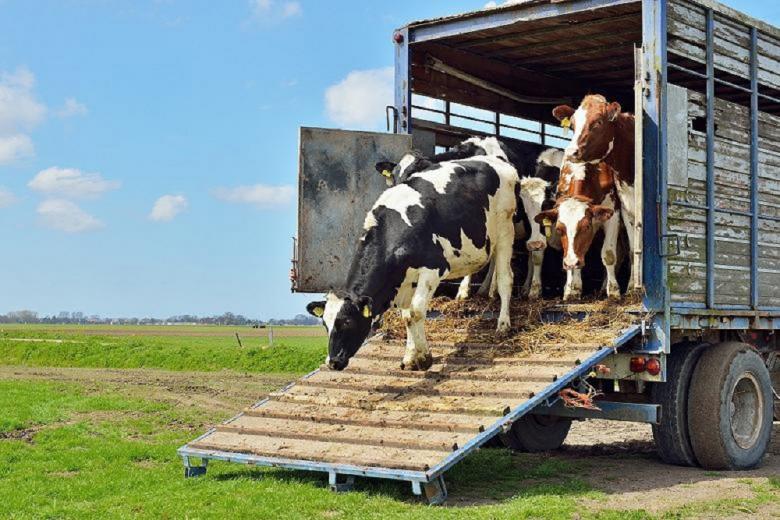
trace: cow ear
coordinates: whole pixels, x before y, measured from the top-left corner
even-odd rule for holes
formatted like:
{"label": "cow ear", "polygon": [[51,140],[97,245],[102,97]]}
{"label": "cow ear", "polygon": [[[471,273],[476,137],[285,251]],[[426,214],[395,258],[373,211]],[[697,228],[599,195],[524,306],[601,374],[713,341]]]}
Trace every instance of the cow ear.
{"label": "cow ear", "polygon": [[608,105],[607,110],[607,114],[609,121],[615,121],[620,113],[622,109],[621,105],[617,102],[613,102]]}
{"label": "cow ear", "polygon": [[575,109],[567,105],[561,105],[554,108],[552,112],[553,116],[559,121],[564,121],[565,119],[569,119],[575,114]]}
{"label": "cow ear", "polygon": [[312,315],[316,317],[321,318],[324,314],[325,305],[325,301],[316,301],[308,304],[307,307],[307,312]]}
{"label": "cow ear", "polygon": [[386,161],[376,162],[375,170],[387,179],[393,179],[393,171],[398,164],[392,162]]}
{"label": "cow ear", "polygon": [[610,219],[614,214],[614,209],[603,206],[598,205],[591,208],[593,219],[603,223]]}
{"label": "cow ear", "polygon": [[373,302],[372,298],[367,296],[363,296],[358,299],[358,305],[364,318],[371,318],[373,314],[372,308]]}
{"label": "cow ear", "polygon": [[553,222],[557,220],[558,216],[558,210],[556,209],[549,210],[543,211],[536,215],[534,219],[537,224],[543,224],[547,220]]}

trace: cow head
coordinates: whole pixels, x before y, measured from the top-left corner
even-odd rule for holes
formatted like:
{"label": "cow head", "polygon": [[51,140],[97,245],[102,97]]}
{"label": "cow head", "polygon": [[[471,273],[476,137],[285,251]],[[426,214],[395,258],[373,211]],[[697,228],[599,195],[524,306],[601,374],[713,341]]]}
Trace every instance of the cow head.
{"label": "cow head", "polygon": [[599,162],[609,155],[614,144],[618,117],[621,112],[621,105],[616,102],[609,103],[602,95],[590,95],[585,97],[577,110],[567,105],[558,106],[553,111],[553,116],[564,124],[568,124],[574,132],[572,139],[566,150],[567,157],[576,162]]}
{"label": "cow head", "polygon": [[564,200],[553,209],[540,212],[535,219],[537,223],[544,224],[546,220],[555,225],[556,229],[560,236],[563,253],[563,265],[566,270],[581,269],[585,263],[585,256],[591,245],[599,224],[606,222],[614,215],[614,209],[594,204],[586,199],[571,197]]}
{"label": "cow head", "polygon": [[530,235],[526,243],[527,251],[543,251],[547,246],[547,238],[541,227],[535,223],[537,215],[541,212],[545,201],[549,184],[544,179],[533,177],[520,179],[520,196],[523,208],[530,224]]}
{"label": "cow head", "polygon": [[370,332],[373,316],[371,298],[346,296],[342,297],[331,292],[326,295],[326,300],[312,302],[307,305],[307,311],[312,315],[321,319],[329,335],[327,365],[333,370],[342,370],[347,367],[349,361],[357,352]]}
{"label": "cow head", "polygon": [[375,168],[385,179],[387,185],[391,187],[397,184],[405,182],[413,174],[422,171],[431,166],[432,162],[416,153],[407,153],[397,164],[389,161],[383,161],[376,163]]}

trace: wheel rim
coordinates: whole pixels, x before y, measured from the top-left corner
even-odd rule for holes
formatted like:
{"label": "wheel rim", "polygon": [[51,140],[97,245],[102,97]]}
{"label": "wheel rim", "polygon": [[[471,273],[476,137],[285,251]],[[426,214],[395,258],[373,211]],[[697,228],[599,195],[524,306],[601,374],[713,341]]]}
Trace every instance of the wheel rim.
{"label": "wheel rim", "polygon": [[732,436],[739,447],[743,449],[749,449],[754,446],[759,437],[764,419],[763,414],[763,398],[758,381],[753,374],[748,372],[742,375],[732,390],[730,403],[731,428]]}

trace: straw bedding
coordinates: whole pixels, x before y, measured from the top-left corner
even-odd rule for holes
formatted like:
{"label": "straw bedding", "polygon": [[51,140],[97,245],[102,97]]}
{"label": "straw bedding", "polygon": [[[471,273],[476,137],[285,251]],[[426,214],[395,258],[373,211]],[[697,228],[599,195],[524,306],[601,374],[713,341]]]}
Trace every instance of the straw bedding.
{"label": "straw bedding", "polygon": [[[495,331],[499,309],[499,301],[476,297],[463,301],[459,301],[444,297],[435,298],[431,303],[425,325],[426,336],[429,342],[444,342],[493,344],[504,355],[526,355],[542,351],[547,354],[557,351],[563,352],[568,347],[592,343],[602,345],[610,344],[621,330],[642,320],[641,298],[628,296],[619,301],[609,300],[585,300],[576,304],[564,303],[559,300],[538,300],[532,301],[513,299],[511,305],[512,330],[508,334],[500,335]],[[397,310],[390,310],[385,314],[381,330],[387,339],[406,339],[406,328]],[[588,313],[584,319],[577,319],[576,315],[565,314],[564,320],[553,323],[546,323],[541,320],[544,310],[558,310],[567,313]]]}

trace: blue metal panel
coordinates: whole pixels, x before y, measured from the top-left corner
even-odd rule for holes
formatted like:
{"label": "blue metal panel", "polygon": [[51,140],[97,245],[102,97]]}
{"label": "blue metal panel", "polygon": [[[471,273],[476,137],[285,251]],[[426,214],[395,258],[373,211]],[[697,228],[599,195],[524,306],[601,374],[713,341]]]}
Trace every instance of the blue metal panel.
{"label": "blue metal panel", "polygon": [[667,123],[667,0],[642,0],[643,39],[642,44],[642,64],[644,88],[643,103],[643,193],[644,199],[643,232],[643,270],[646,295],[644,303],[647,308],[660,313],[655,320],[654,333],[655,339],[666,351],[669,346],[669,301],[666,234],[667,230],[667,198],[668,155],[666,145]]}
{"label": "blue metal panel", "polygon": [[751,87],[750,132],[751,142],[750,156],[751,196],[751,269],[750,278],[751,282],[750,303],[753,308],[757,309],[759,304],[758,273],[759,264],[758,251],[758,244],[759,240],[758,229],[759,208],[758,201],[758,135],[759,131],[758,122],[758,78],[757,31],[756,27],[750,27],[750,75]]}
{"label": "blue metal panel", "polygon": [[471,452],[479,447],[500,432],[509,427],[514,422],[541,404],[553,402],[558,399],[558,393],[576,379],[588,373],[592,367],[610,355],[614,353],[614,349],[624,345],[640,333],[641,325],[634,325],[625,330],[614,341],[611,348],[602,348],[585,360],[577,367],[563,376],[539,393],[535,395],[489,427],[485,431],[468,442],[448,456],[439,464],[427,473],[431,479],[443,473]]}
{"label": "blue metal panel", "polygon": [[406,27],[396,31],[394,38],[399,37],[402,39],[395,41],[395,106],[398,116],[395,129],[395,133],[411,133],[411,93],[410,72],[409,31]]}
{"label": "blue metal panel", "polygon": [[714,108],[715,100],[714,41],[714,15],[712,9],[707,9],[706,14],[706,137],[706,200],[707,208],[706,231],[706,300],[708,308],[713,308],[715,304],[715,282],[714,278],[715,270],[715,208],[714,192],[715,188],[714,177],[714,153],[715,119]]}
{"label": "blue metal panel", "polygon": [[607,8],[627,4],[636,3],[637,0],[571,0],[566,2],[551,2],[528,6],[517,6],[513,8],[498,9],[494,12],[472,17],[468,15],[454,17],[436,22],[422,24],[418,26],[410,25],[412,43],[416,43],[434,40],[510,25],[515,23],[571,14],[599,8]]}

